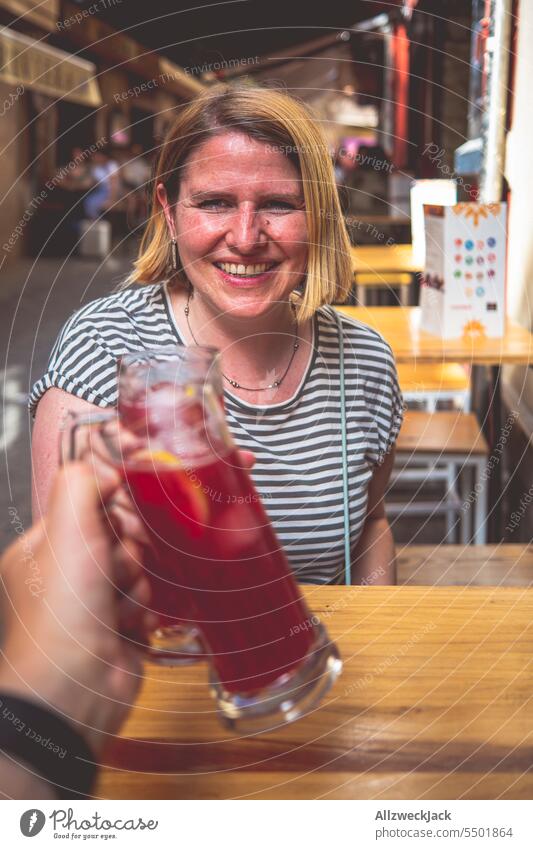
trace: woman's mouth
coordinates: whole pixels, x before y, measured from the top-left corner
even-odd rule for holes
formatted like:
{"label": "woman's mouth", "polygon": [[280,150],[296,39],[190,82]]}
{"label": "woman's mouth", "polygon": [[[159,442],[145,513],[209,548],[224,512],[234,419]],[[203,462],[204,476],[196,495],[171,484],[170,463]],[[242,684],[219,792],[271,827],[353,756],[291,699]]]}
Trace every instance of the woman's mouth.
{"label": "woman's mouth", "polygon": [[213,264],[226,280],[238,285],[253,285],[262,282],[273,270],[279,263],[274,262],[266,263],[242,264],[219,262]]}

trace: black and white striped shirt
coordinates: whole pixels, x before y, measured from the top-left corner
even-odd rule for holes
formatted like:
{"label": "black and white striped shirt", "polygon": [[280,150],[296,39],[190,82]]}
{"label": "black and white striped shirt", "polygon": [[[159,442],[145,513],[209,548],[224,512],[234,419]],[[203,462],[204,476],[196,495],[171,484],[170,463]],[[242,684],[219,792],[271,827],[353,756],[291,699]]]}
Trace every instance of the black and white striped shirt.
{"label": "black and white striped shirt", "polygon": [[[306,373],[294,396],[283,403],[261,406],[249,405],[226,391],[225,402],[229,427],[238,446],[252,451],[258,460],[251,474],[291,565],[300,580],[321,583],[334,582],[344,573],[344,523],[339,384],[339,343],[337,326],[331,308],[325,306],[315,313],[313,350]],[[47,389],[54,386],[101,407],[116,406],[117,394],[116,366],[119,355],[182,342],[174,320],[165,283],[127,289],[86,305],[65,324],[53,349],[46,374],[33,387],[29,404],[33,410]],[[375,330],[341,315],[344,336],[351,544],[356,545],[365,521],[369,480],[395,441],[402,422],[402,402],[391,348]]]}

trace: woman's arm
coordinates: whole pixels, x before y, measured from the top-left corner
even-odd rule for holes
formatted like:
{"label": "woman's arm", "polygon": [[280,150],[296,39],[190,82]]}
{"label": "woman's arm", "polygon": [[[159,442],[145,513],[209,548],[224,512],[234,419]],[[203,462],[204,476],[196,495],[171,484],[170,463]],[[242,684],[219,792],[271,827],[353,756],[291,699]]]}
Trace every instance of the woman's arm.
{"label": "woman's arm", "polygon": [[102,410],[99,407],[70,394],[56,387],[52,387],[47,391],[38,404],[32,438],[32,500],[33,520],[37,521],[46,512],[49,495],[59,462],[59,450],[60,432],[65,425],[69,410],[78,413],[89,413]]}
{"label": "woman's arm", "polygon": [[384,499],[385,491],[392,470],[394,459],[394,449],[386,456],[382,465],[376,468],[369,486],[367,515],[361,536],[353,553],[352,574],[352,584],[389,585],[396,583],[396,564],[394,543],[391,529],[385,514]]}

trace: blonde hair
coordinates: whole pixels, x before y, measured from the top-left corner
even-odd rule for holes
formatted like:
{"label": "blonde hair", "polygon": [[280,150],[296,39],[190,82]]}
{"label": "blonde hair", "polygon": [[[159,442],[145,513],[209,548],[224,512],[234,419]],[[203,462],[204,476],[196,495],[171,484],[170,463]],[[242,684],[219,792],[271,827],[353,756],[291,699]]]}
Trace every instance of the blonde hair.
{"label": "blonde hair", "polygon": [[[307,107],[296,99],[277,89],[244,86],[237,88],[218,87],[179,108],[178,114],[166,135],[152,175],[149,217],[134,267],[126,283],[144,284],[162,281],[171,275],[171,246],[164,214],[156,194],[157,183],[164,183],[170,204],[177,202],[181,172],[191,152],[215,134],[231,130],[240,132],[266,143],[285,155],[296,165],[302,180],[307,220],[309,246],[305,285],[297,301],[297,316],[299,321],[307,319],[323,304],[346,301],[352,282],[352,265],[349,239],[337,192],[332,163],[325,137]],[[174,275],[178,282],[188,284],[185,276],[181,269]]]}

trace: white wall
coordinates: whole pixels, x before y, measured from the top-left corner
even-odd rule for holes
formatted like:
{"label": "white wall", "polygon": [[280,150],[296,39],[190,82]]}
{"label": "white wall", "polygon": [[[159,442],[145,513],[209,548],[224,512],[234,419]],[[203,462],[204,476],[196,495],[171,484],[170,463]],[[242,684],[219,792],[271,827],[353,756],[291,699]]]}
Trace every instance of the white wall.
{"label": "white wall", "polygon": [[[532,100],[533,78],[533,2],[529,0],[520,0],[518,15],[518,30],[512,126],[507,138],[505,174],[511,189],[509,220],[507,302],[509,315],[533,333],[533,113]],[[510,367],[505,369],[506,397],[519,410],[523,423],[527,425],[529,432],[533,433],[533,370],[522,367]]]}

